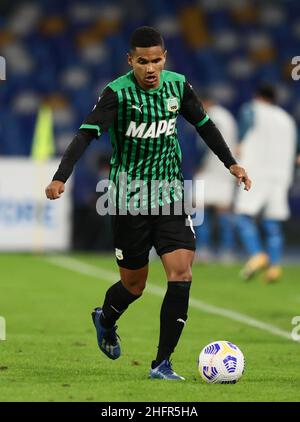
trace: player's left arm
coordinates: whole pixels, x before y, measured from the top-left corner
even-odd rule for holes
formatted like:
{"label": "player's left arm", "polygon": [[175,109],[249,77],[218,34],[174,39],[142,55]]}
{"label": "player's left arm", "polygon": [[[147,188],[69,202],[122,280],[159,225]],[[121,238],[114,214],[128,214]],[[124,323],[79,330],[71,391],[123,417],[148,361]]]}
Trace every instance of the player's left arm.
{"label": "player's left arm", "polygon": [[184,90],[180,113],[185,119],[195,126],[198,133],[210,149],[213,151],[229,170],[231,174],[235,176],[238,180],[239,185],[243,182],[246,190],[249,190],[251,186],[251,182],[244,168],[238,165],[219,130],[210,118],[204,109],[200,100],[195,92],[189,83],[185,82]]}

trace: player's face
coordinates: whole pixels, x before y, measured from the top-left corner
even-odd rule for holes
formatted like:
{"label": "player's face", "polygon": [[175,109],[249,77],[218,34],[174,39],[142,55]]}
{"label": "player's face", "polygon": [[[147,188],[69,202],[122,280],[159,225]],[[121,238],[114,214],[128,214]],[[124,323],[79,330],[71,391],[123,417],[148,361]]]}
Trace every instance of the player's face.
{"label": "player's face", "polygon": [[128,55],[128,61],[129,65],[133,67],[134,74],[136,79],[138,83],[142,88],[146,90],[158,88],[160,83],[160,75],[165,65],[166,57],[167,52],[160,46],[154,46],[152,47],[138,47],[130,53]]}

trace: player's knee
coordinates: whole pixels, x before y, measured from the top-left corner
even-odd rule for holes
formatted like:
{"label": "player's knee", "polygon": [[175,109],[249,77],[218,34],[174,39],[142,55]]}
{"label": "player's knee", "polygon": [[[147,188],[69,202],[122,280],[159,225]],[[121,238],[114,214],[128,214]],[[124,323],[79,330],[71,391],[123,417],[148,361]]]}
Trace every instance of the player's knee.
{"label": "player's knee", "polygon": [[138,296],[142,295],[143,292],[145,288],[145,285],[143,285],[137,284],[139,285],[134,285],[130,286],[130,292],[135,295]]}
{"label": "player's knee", "polygon": [[127,280],[125,284],[125,286],[130,293],[134,295],[141,296],[145,288],[146,284],[146,279],[145,281],[137,280]]}
{"label": "player's knee", "polygon": [[140,296],[145,288],[148,274],[148,267],[147,265],[143,267],[136,270],[131,270],[123,268],[120,268],[120,273],[123,285],[125,286],[128,291],[134,295],[136,295]]}
{"label": "player's knee", "polygon": [[169,281],[191,281],[192,279],[192,272],[190,267],[185,268],[173,270],[171,271],[169,277]]}
{"label": "player's knee", "polygon": [[145,288],[145,286],[143,287],[138,287],[135,289],[133,294],[137,295],[135,296],[140,296],[142,295]]}

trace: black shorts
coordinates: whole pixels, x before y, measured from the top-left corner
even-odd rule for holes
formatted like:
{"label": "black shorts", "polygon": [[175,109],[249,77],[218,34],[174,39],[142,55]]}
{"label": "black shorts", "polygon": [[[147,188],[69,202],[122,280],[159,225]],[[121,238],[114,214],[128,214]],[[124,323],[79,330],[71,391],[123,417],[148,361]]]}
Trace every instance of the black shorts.
{"label": "black shorts", "polygon": [[130,214],[126,215],[116,215],[112,216],[112,227],[116,259],[119,266],[129,269],[137,269],[141,268],[147,264],[149,260],[149,252],[153,245],[159,256],[177,249],[182,249],[195,250],[195,236],[191,218],[185,214],[181,215],[143,215],[139,214],[135,216]]}

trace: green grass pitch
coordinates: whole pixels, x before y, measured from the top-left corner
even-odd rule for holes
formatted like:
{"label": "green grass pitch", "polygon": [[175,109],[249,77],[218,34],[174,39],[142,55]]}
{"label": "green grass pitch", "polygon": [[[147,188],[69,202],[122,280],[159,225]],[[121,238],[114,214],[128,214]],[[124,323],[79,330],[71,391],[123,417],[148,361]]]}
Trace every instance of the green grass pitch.
{"label": "green grass pitch", "polygon": [[[6,318],[7,340],[0,342],[0,401],[90,401],[107,402],[122,401],[126,402],[143,401],[157,402],[250,401],[300,401],[300,374],[299,367],[300,345],[287,337],[293,328],[291,321],[293,317],[300,314],[299,267],[291,266],[284,267],[284,278],[280,283],[269,286],[262,285],[258,278],[248,283],[241,282],[238,277],[239,266],[195,265],[191,294],[192,300],[189,312],[189,318],[179,344],[173,356],[174,370],[186,377],[186,382],[170,382],[148,379],[149,364],[155,356],[158,339],[160,305],[166,281],[160,261],[150,263],[149,286],[141,299],[133,304],[118,322],[122,348],[122,357],[116,361],[110,361],[98,349],[90,315],[91,308],[101,305],[104,294],[110,283],[117,280],[117,267],[112,256],[80,255],[49,257],[43,255],[1,254],[0,259],[0,315]],[[240,347],[246,357],[246,371],[240,382],[235,385],[207,385],[199,379],[196,362],[200,351],[208,342],[224,339],[231,341]],[[268,328],[264,329],[248,325],[250,317],[283,330],[272,335]],[[220,308],[237,312],[245,316],[245,321],[230,315],[217,314]],[[214,308],[203,308],[203,303],[216,306]]]}

